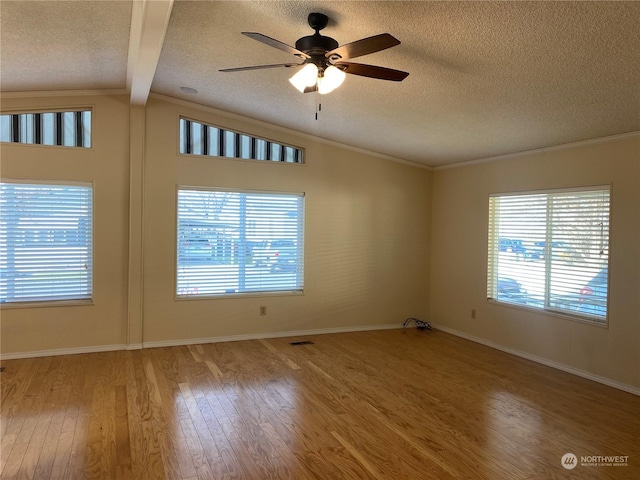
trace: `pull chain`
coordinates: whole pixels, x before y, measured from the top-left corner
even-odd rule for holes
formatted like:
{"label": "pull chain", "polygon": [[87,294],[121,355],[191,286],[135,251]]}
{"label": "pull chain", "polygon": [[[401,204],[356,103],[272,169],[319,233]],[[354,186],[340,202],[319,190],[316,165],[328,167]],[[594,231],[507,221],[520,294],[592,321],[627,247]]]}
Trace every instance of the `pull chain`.
{"label": "pull chain", "polygon": [[321,112],[322,107],[321,103],[319,99],[320,98],[318,93],[316,89],[316,106],[315,119],[317,122],[318,118],[318,113]]}

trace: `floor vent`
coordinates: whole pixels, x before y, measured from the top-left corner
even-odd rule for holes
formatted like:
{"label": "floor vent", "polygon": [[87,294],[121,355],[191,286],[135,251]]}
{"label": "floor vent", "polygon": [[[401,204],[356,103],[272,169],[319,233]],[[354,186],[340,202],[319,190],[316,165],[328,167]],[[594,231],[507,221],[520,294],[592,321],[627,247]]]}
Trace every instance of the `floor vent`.
{"label": "floor vent", "polygon": [[296,342],[290,342],[290,345],[294,346],[305,345],[311,345],[315,343],[312,341],[298,341]]}

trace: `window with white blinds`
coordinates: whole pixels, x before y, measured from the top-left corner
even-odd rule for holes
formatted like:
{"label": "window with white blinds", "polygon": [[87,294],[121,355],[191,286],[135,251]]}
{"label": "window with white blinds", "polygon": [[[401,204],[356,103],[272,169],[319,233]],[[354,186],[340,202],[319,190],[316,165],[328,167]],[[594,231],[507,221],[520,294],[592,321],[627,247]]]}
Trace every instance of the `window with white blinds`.
{"label": "window with white blinds", "polygon": [[267,292],[301,292],[303,287],[304,194],[245,192],[210,189],[179,187],[177,195],[177,296],[182,297]]}
{"label": "window with white blinds", "polygon": [[608,283],[610,187],[605,186],[589,188],[518,194],[491,195],[489,202],[489,235],[487,295],[488,299],[571,315],[602,325],[606,324],[608,308]]}
{"label": "window with white blinds", "polygon": [[303,163],[303,154],[302,149],[295,147],[233,131],[197,122],[184,118],[180,118],[180,154],[187,154],[213,156],[244,159],[261,160],[288,163]]}
{"label": "window with white blinds", "polygon": [[92,184],[50,184],[4,181],[0,185],[0,303],[72,300],[90,300],[92,295]]}
{"label": "window with white blinds", "polygon": [[66,111],[35,113],[0,114],[0,142],[29,144],[91,148],[91,110],[80,110],[78,111]]}

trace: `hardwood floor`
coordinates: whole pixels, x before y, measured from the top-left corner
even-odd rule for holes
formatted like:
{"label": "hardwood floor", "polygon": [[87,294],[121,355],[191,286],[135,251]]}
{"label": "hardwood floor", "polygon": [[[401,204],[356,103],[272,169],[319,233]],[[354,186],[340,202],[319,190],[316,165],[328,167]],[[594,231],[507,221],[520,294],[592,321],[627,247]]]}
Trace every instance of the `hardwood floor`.
{"label": "hardwood floor", "polygon": [[[4,361],[1,377],[1,478],[76,479],[322,479],[544,479],[567,478],[640,479],[640,398],[611,388],[439,332],[420,332],[410,329],[275,339]],[[628,466],[581,466],[583,456],[628,456]],[[568,471],[561,464],[561,457],[569,451],[577,456],[577,468]],[[290,346],[295,340],[313,340],[313,345]]]}

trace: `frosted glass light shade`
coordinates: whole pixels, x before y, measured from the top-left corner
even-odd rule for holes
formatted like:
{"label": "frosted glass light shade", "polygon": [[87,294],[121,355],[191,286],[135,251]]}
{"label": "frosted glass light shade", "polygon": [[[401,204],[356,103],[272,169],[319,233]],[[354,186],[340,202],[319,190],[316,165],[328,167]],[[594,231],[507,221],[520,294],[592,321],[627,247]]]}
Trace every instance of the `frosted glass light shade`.
{"label": "frosted glass light shade", "polygon": [[318,69],[316,65],[312,63],[309,63],[306,65],[290,78],[289,81],[295,88],[301,92],[304,92],[305,88],[314,86],[318,78]]}
{"label": "frosted glass light shade", "polygon": [[319,78],[318,79],[318,92],[321,94],[325,94],[330,92],[341,85],[345,79],[346,75],[343,71],[338,68],[334,66],[329,66],[324,72],[324,76]]}

